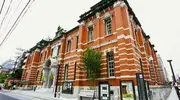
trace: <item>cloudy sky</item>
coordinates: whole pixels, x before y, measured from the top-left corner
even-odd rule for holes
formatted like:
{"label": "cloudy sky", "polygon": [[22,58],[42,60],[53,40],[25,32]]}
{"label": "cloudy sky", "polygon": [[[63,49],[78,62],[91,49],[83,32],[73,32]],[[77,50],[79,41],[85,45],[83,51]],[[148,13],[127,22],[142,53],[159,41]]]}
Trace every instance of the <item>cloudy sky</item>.
{"label": "cloudy sky", "polygon": [[[15,52],[17,52],[16,48],[19,47],[24,49],[28,49],[35,45],[39,41],[43,38],[52,37],[54,36],[58,25],[62,27],[67,30],[69,30],[78,24],[77,20],[78,20],[80,15],[86,11],[89,10],[92,5],[96,4],[99,0],[36,0],[32,5],[19,24],[13,32],[0,48],[0,64],[6,60],[12,58],[16,56]],[[151,36],[151,41],[155,46],[156,49],[161,56],[164,62],[164,64],[168,71],[171,77],[169,65],[166,60],[171,59],[173,60],[173,66],[176,73],[180,73],[180,60],[179,62],[180,55],[179,50],[180,52],[180,40],[178,39],[180,36],[180,29],[179,25],[180,21],[180,11],[179,13],[180,5],[179,7],[180,1],[178,0],[170,0],[172,1],[166,0],[129,0],[130,5],[141,23],[143,28],[146,33]],[[12,7],[9,12],[9,16],[5,20],[5,21],[0,29],[0,43],[12,24],[15,20],[25,4],[29,0],[22,0],[20,6],[16,9],[16,7],[21,0],[13,0],[16,2],[12,2]],[[0,16],[0,23],[8,8],[8,4],[10,3],[10,0],[6,0],[6,2],[2,13]],[[12,19],[10,22],[9,26],[5,27],[11,17],[12,15]],[[3,0],[1,0],[0,5],[1,5]],[[12,13],[16,10],[14,14]]]}

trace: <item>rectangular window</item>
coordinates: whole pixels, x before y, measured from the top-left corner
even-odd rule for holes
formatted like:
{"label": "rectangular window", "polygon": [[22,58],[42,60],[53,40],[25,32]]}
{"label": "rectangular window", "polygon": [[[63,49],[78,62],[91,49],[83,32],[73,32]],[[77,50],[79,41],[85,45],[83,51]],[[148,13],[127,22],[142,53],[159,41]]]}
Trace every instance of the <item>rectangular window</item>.
{"label": "rectangular window", "polygon": [[67,52],[70,52],[71,48],[71,40],[68,40],[67,45]]}
{"label": "rectangular window", "polygon": [[37,71],[36,76],[36,82],[38,79],[39,71]]}
{"label": "rectangular window", "polygon": [[59,52],[60,52],[61,45],[59,45],[57,51],[57,56],[59,56]]}
{"label": "rectangular window", "polygon": [[78,46],[79,36],[76,36],[76,49],[78,49]]}
{"label": "rectangular window", "polygon": [[114,67],[114,56],[113,52],[108,52],[107,55],[107,61],[108,69],[108,73],[109,77],[115,76]]}
{"label": "rectangular window", "polygon": [[39,59],[40,57],[39,61],[41,62],[42,58],[42,53],[40,53],[40,55]]}
{"label": "rectangular window", "polygon": [[64,80],[68,80],[68,64],[65,65],[64,76]]}
{"label": "rectangular window", "polygon": [[56,46],[52,49],[52,57],[55,58],[53,57],[58,57],[60,48],[60,45]]}
{"label": "rectangular window", "polygon": [[105,19],[104,18],[105,24],[105,29],[106,35],[107,35],[111,34],[112,29],[111,31],[112,25],[111,18],[109,17]]}
{"label": "rectangular window", "polygon": [[77,64],[76,66],[77,63],[75,61],[74,72],[74,81],[76,78],[76,68]]}
{"label": "rectangular window", "polygon": [[52,48],[51,51],[51,57],[53,57],[54,48]]}
{"label": "rectangular window", "polygon": [[47,51],[45,51],[44,58],[45,61],[46,59],[46,57]]}
{"label": "rectangular window", "polygon": [[89,26],[91,27],[88,27],[88,42],[91,42],[93,39],[93,26]]}

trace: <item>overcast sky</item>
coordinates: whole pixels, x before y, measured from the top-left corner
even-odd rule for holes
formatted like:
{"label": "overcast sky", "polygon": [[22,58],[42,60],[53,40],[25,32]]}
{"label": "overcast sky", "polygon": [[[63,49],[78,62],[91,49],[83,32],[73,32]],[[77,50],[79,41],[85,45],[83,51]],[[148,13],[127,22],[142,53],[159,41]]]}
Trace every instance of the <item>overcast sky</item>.
{"label": "overcast sky", "polygon": [[[12,34],[4,44],[0,48],[0,64],[6,60],[10,58],[14,58],[16,56],[15,52],[17,52],[16,48],[19,47],[26,49],[28,49],[35,45],[39,41],[43,38],[52,37],[54,36],[58,25],[62,27],[67,30],[69,30],[78,25],[77,21],[80,15],[86,11],[90,9],[90,7],[101,0],[35,0],[35,1],[28,11]],[[171,59],[173,60],[173,66],[176,74],[180,72],[180,60],[179,62],[180,55],[179,50],[180,52],[180,40],[178,39],[180,36],[180,29],[179,25],[180,21],[180,11],[179,13],[180,5],[179,7],[180,1],[178,0],[170,0],[172,1],[166,0],[129,0],[130,5],[141,23],[144,30],[150,37],[151,42],[155,45],[155,48],[161,56],[164,62],[164,64],[168,71],[171,77],[171,73],[169,65],[166,60]],[[8,28],[4,30],[5,24],[0,30],[0,42],[2,41],[3,37],[7,32]],[[10,0],[6,0],[6,3],[2,13],[0,16],[0,21],[1,21],[8,7]],[[20,0],[16,0],[12,4],[12,8],[10,12],[11,14],[17,5]],[[28,0],[23,0],[19,8],[21,11],[23,6]],[[11,17],[9,16],[6,20],[6,24]],[[17,11],[13,16],[19,15]],[[1,0],[0,5],[1,5],[3,0]],[[19,11],[20,13],[20,10],[16,10]],[[15,17],[14,18],[15,21]]]}

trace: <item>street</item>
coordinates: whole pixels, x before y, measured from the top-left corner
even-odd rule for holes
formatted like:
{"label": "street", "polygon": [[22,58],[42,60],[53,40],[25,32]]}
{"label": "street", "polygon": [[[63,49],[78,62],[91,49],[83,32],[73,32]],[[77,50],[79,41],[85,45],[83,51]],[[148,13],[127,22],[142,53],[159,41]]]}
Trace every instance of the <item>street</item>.
{"label": "street", "polygon": [[176,92],[173,86],[172,91],[168,98],[166,99],[169,100],[179,100]]}
{"label": "street", "polygon": [[30,96],[18,94],[13,93],[9,91],[0,91],[0,100],[40,100],[42,99],[35,98]]}
{"label": "street", "polygon": [[14,98],[4,94],[3,92],[0,92],[0,100],[20,100],[15,98]]}

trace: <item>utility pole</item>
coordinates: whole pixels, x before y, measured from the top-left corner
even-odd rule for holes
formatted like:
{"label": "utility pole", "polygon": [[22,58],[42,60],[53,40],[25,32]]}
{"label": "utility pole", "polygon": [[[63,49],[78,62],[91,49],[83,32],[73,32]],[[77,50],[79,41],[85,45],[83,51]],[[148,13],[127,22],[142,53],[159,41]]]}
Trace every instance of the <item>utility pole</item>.
{"label": "utility pole", "polygon": [[180,100],[180,96],[179,89],[177,86],[174,86],[176,82],[176,80],[173,68],[171,62],[173,61],[171,60],[167,60],[167,62],[169,62],[171,69],[173,77],[173,85],[176,91],[177,95],[179,99]]}
{"label": "utility pole", "polygon": [[140,57],[139,61],[140,61],[141,70],[143,81],[144,94],[145,98],[143,99],[148,100],[147,91],[146,86],[146,82],[144,78],[144,72],[143,68],[142,59]]}
{"label": "utility pole", "polygon": [[172,67],[172,63],[171,65],[172,60],[167,60],[167,62],[169,62],[172,73],[173,77],[173,83],[174,81],[173,86],[174,84],[176,81],[176,80],[173,68]]}

